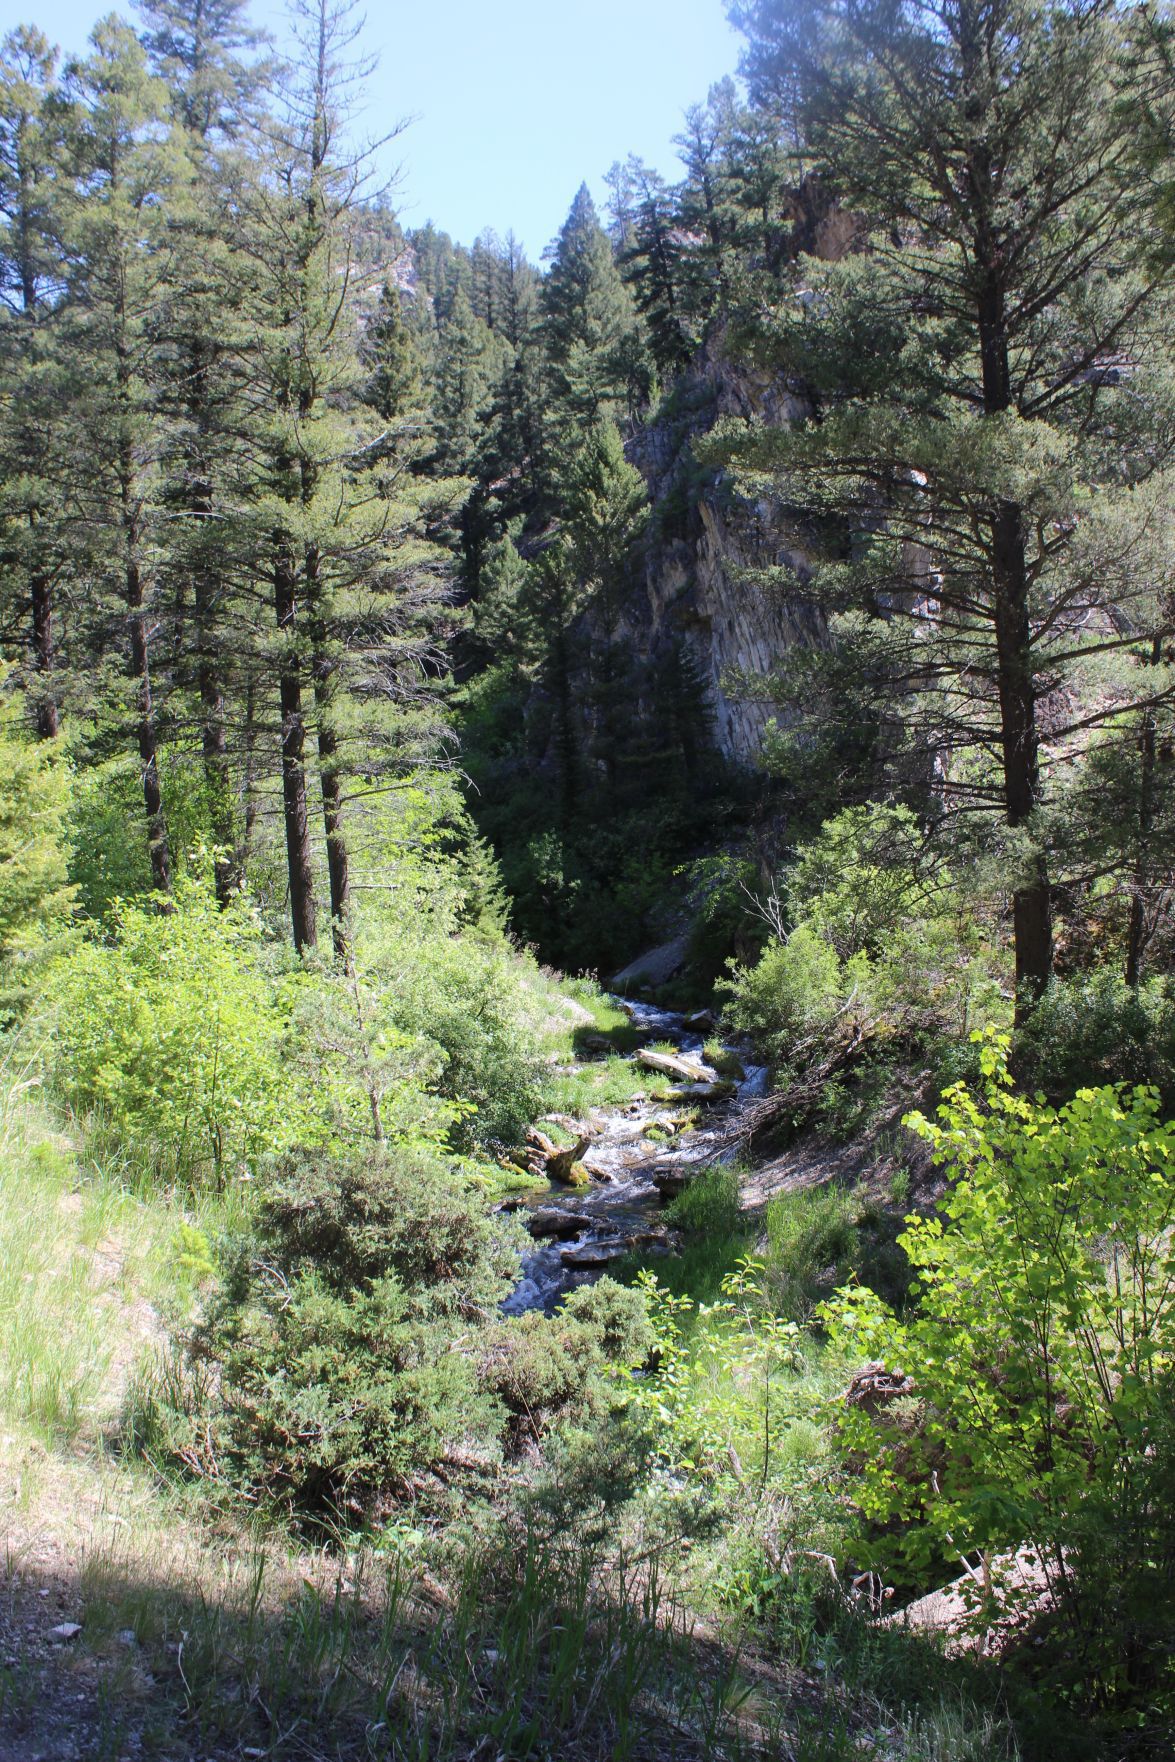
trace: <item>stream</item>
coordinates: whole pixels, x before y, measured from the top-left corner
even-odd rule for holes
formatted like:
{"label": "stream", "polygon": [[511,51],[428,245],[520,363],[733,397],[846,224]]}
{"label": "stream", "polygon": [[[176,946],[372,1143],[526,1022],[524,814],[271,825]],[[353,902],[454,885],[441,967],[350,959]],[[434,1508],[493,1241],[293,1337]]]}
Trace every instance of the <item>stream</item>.
{"label": "stream", "polygon": [[[703,1106],[698,1126],[676,1130],[666,1141],[646,1137],[649,1126],[666,1126],[689,1100],[659,1101],[639,1097],[626,1104],[592,1109],[581,1124],[592,1139],[581,1160],[592,1181],[586,1188],[553,1181],[509,1206],[532,1231],[558,1225],[559,1236],[542,1235],[522,1258],[519,1282],[502,1306],[505,1313],[550,1312],[568,1292],[597,1278],[609,1264],[631,1250],[671,1253],[674,1237],[658,1216],[666,1200],[697,1168],[715,1160],[728,1140],[732,1110],[766,1092],[768,1072],[743,1061],[744,1077],[730,1098]],[[679,1057],[702,1066],[705,1033],[697,1018],[621,998],[612,999],[628,1016],[643,1042],[672,1043]],[[648,1071],[649,1087],[658,1087],[658,1073]],[[726,1048],[741,1058],[740,1048]]]}

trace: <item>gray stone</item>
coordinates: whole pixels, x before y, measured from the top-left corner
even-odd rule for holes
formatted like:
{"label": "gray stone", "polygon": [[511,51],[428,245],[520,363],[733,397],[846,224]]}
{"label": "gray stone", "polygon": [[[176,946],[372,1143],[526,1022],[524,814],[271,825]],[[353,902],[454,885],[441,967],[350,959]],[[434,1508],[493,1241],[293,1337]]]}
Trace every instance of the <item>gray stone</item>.
{"label": "gray stone", "polygon": [[685,962],[688,950],[687,938],[682,935],[643,954],[612,977],[610,984],[617,989],[643,984],[654,987],[664,984],[678,972]]}
{"label": "gray stone", "polygon": [[627,1252],[628,1244],[622,1237],[581,1244],[561,1250],[561,1259],[564,1265],[576,1268],[591,1268],[603,1266]]}
{"label": "gray stone", "polygon": [[532,1211],[525,1224],[531,1236],[536,1239],[546,1238],[569,1239],[584,1232],[588,1227],[588,1220],[578,1213],[555,1207],[546,1207]]}

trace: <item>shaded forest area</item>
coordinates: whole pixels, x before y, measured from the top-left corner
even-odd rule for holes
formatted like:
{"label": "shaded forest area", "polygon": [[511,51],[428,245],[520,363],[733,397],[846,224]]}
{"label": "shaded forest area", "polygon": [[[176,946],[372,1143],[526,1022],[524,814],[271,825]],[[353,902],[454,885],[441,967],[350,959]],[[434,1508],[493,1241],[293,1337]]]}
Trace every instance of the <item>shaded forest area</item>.
{"label": "shaded forest area", "polygon": [[602,212],[584,184],[539,266],[508,239],[404,228],[353,123],[370,69],[346,0],[294,0],[280,48],[252,27],[243,0],[145,0],[66,58],[31,24],[0,44],[0,1461],[9,1488],[0,1616],[0,1749],[15,1756],[533,1757],[1075,1762],[1167,1757],[1175,1734],[1175,1126],[1175,377],[1175,27],[1168,7],[1087,0],[730,0],[742,64],[683,117],[675,183],[630,157],[612,165]]}

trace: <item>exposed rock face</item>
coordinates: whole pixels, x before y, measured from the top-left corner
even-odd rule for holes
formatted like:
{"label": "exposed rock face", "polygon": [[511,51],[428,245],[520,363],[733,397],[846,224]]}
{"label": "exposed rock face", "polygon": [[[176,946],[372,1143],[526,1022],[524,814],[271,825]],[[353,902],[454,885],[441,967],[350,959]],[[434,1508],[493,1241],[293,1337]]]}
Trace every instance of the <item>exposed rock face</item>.
{"label": "exposed rock face", "polygon": [[[825,615],[804,592],[812,571],[814,540],[786,511],[765,501],[748,502],[735,496],[729,485],[716,482],[698,492],[691,513],[691,536],[661,542],[651,555],[646,577],[647,603],[633,610],[630,640],[649,657],[676,641],[683,643],[706,690],[715,746],[729,760],[752,768],[758,763],[764,729],[776,711],[739,689],[736,675],[765,676],[796,644],[820,644],[826,637]],[[770,385],[752,386],[723,362],[709,388],[717,394],[708,421],[674,437],[678,451],[664,483],[655,474],[656,455],[665,439],[657,427],[646,431],[633,443],[633,458],[646,472],[656,508],[681,492],[673,480],[690,469],[689,442],[727,411],[723,404],[761,398],[757,414],[782,401],[788,405],[787,420],[796,413],[789,398]],[[794,591],[746,578],[742,572],[782,568],[794,580]]]}
{"label": "exposed rock face", "polygon": [[[783,376],[731,358],[723,336],[716,334],[677,385],[668,411],[634,438],[628,451],[648,482],[660,534],[650,555],[646,576],[647,604],[630,608],[628,638],[650,660],[675,641],[683,643],[707,692],[714,744],[730,761],[753,768],[759,763],[764,729],[776,711],[739,688],[737,675],[764,676],[796,645],[820,645],[828,638],[825,615],[806,592],[819,546],[818,534],[793,510],[772,499],[746,499],[714,473],[700,480],[691,443],[725,417],[741,418],[773,427],[786,426],[808,413],[802,392]],[[834,207],[811,180],[795,193],[795,230],[791,249],[835,261],[851,249],[858,225],[854,217]],[[761,570],[783,571],[782,582],[765,585],[747,576]]]}

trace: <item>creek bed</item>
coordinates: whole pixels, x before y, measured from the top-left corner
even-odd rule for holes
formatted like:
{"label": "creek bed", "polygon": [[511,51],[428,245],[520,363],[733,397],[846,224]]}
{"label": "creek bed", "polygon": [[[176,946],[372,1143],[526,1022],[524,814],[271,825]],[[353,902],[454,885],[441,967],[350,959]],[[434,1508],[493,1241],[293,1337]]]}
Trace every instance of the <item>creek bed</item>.
{"label": "creek bed", "polygon": [[[675,1112],[675,1103],[648,1099],[592,1110],[583,1124],[592,1139],[582,1161],[592,1179],[589,1188],[575,1188],[554,1182],[525,1197],[518,1211],[523,1223],[532,1212],[553,1211],[583,1219],[583,1227],[572,1237],[541,1239],[522,1258],[519,1283],[501,1307],[510,1315],[537,1309],[549,1313],[568,1292],[599,1277],[609,1264],[631,1250],[671,1252],[672,1236],[659,1218],[664,1201],[654,1181],[657,1174],[678,1173],[687,1176],[724,1155],[733,1110],[766,1091],[767,1069],[744,1064],[745,1078],[736,1085],[734,1098],[708,1106],[698,1127],[680,1129],[667,1141],[649,1139],[647,1129]],[[685,1015],[614,997],[644,1040],[671,1042],[681,1056],[696,1062],[703,1057],[704,1034],[687,1026]],[[656,1072],[648,1072],[651,1085],[658,1081]]]}

